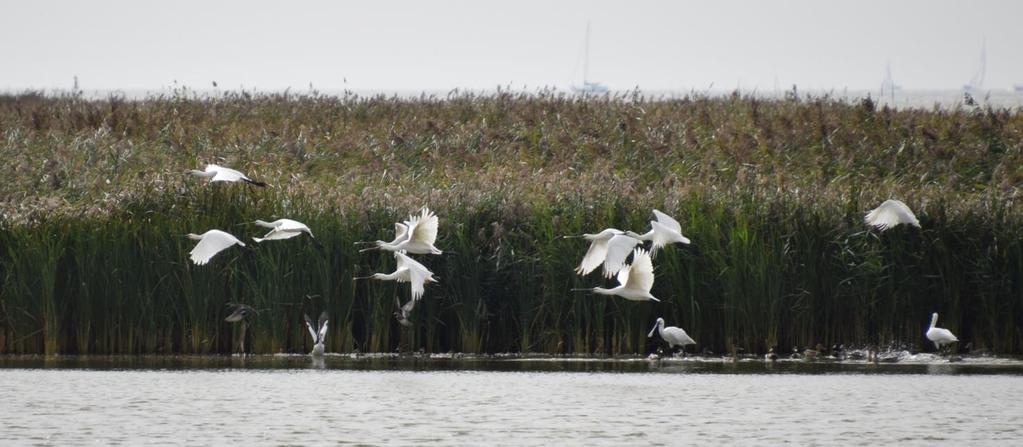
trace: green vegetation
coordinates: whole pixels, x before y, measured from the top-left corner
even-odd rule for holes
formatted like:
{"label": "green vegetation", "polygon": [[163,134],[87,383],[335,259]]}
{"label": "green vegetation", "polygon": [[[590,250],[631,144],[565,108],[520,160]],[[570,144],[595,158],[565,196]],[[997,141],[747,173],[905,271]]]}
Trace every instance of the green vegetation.
{"label": "green vegetation", "polygon": [[[0,353],[227,353],[236,345],[237,329],[224,322],[228,302],[242,302],[262,310],[250,328],[253,352],[307,351],[312,348],[300,315],[327,310],[332,320],[327,350],[465,352],[646,353],[658,344],[645,336],[657,317],[685,328],[702,347],[721,352],[734,344],[753,352],[816,344],[908,343],[925,348],[923,336],[931,312],[974,349],[1023,354],[1023,209],[1019,204],[1023,169],[1023,114],[1017,111],[970,108],[923,110],[879,110],[868,100],[853,105],[824,97],[767,101],[743,96],[650,100],[631,95],[587,100],[555,94],[387,98],[231,94],[211,99],[182,94],[138,101],[30,95],[0,96],[0,130],[4,179],[0,187]],[[657,256],[654,293],[662,303],[637,303],[570,292],[570,288],[601,285],[598,273],[582,279],[571,272],[587,248],[583,241],[558,238],[609,227],[645,231],[652,207],[676,216],[694,245],[669,247]],[[409,286],[375,281],[352,282],[350,277],[393,268],[394,260],[382,253],[358,253],[353,241],[392,238],[392,223],[428,204],[442,218],[438,246],[451,254],[419,258],[439,276],[413,314],[414,327],[402,329],[392,317],[395,294],[407,300]],[[304,238],[259,244],[254,255],[232,248],[201,268],[188,262],[186,233],[221,228],[247,240],[265,231],[240,223],[289,217],[308,224],[326,248],[322,253]],[[862,214],[890,196],[902,199],[917,213],[923,228],[898,228],[882,234],[864,228]],[[233,184],[210,184],[182,173],[210,161],[234,167],[272,185],[265,189]]]}

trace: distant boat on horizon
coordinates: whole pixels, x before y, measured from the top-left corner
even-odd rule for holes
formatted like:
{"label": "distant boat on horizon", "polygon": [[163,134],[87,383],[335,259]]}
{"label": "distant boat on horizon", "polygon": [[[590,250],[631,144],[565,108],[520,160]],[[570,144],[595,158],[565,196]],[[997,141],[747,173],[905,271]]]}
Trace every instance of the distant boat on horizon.
{"label": "distant boat on horizon", "polygon": [[983,85],[986,74],[986,39],[982,41],[982,47],[979,62],[979,67],[968,83],[963,86],[963,90],[968,93],[975,93],[983,91]]}
{"label": "distant boat on horizon", "polygon": [[609,91],[608,87],[598,82],[590,81],[588,77],[589,63],[590,24],[588,21],[587,23],[584,48],[583,71],[583,80],[582,85],[574,85],[570,88],[576,93],[583,94],[603,94]]}

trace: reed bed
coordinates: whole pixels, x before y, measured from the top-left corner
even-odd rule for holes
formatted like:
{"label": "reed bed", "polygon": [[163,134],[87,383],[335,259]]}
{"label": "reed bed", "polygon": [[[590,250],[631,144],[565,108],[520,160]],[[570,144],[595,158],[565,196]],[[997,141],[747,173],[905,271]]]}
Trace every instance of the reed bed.
{"label": "reed bed", "polygon": [[[657,317],[685,328],[702,348],[721,353],[736,347],[751,352],[826,344],[901,346],[930,349],[922,336],[932,311],[975,351],[1023,354],[1023,220],[1018,194],[1023,175],[1023,115],[1018,111],[972,107],[896,110],[820,97],[796,97],[767,101],[746,96],[652,99],[633,94],[586,99],[546,91],[530,94],[424,96],[415,98],[232,93],[210,98],[181,93],[142,100],[87,100],[75,95],[53,97],[30,92],[0,97],[4,181],[0,185],[0,353],[231,353],[240,332],[224,321],[228,302],[246,303],[261,311],[249,326],[252,353],[305,352],[312,348],[301,317],[327,311],[332,321],[327,343],[329,351],[530,352],[610,355],[650,352],[661,344],[645,335]],[[571,272],[587,248],[583,242],[559,237],[612,227],[645,231],[652,207],[676,216],[693,245],[666,248],[655,258],[657,303],[637,303],[570,292],[571,288],[606,284],[597,273],[583,279]],[[401,328],[393,318],[395,296],[407,300],[409,286],[350,278],[394,268],[387,253],[358,253],[354,241],[392,238],[392,224],[426,204],[442,217],[438,245],[449,254],[419,258],[439,276],[413,314],[413,328]],[[308,224],[325,247],[322,252],[304,238],[258,244],[255,254],[230,249],[204,267],[188,263],[186,233],[219,228],[247,239],[263,231],[244,222],[288,217]],[[862,214],[890,196],[904,200],[916,211],[923,228],[897,228],[882,234],[864,227]],[[230,184],[210,185],[182,173],[210,161],[234,167],[272,185],[266,189]]]}

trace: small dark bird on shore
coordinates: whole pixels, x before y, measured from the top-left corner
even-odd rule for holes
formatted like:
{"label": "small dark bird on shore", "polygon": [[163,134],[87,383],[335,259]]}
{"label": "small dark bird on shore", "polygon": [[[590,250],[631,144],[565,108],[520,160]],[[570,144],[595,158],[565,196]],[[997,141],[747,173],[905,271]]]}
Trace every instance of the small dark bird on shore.
{"label": "small dark bird on shore", "polygon": [[225,318],[225,322],[236,323],[241,322],[241,331],[239,343],[239,352],[244,355],[245,353],[245,342],[248,324],[248,320],[258,314],[258,311],[248,305],[237,303],[227,303],[228,306],[234,306],[234,310],[229,316]]}
{"label": "small dark bird on shore", "polygon": [[820,343],[817,343],[814,349],[808,349],[804,350],[803,355],[806,360],[815,360],[819,357],[826,354],[826,349],[824,345]]}

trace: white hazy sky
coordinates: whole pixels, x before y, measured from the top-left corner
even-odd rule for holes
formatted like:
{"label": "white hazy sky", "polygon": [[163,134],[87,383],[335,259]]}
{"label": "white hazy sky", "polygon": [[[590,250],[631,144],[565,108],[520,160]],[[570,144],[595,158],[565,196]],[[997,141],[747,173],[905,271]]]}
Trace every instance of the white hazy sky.
{"label": "white hazy sky", "polygon": [[1004,88],[1023,83],[1023,1],[872,0],[822,1],[448,1],[385,1],[342,2],[186,1],[163,2],[115,1],[1,1],[0,11],[0,89],[69,88],[76,74],[83,89],[152,90],[178,84],[206,90],[216,80],[221,88],[306,89],[311,82],[317,89],[390,90],[556,86],[562,89],[580,81],[585,25],[592,22],[590,78],[616,89],[671,90],[753,88],[765,90],[797,84],[803,89],[877,89],[889,60],[896,82],[909,89],[958,89],[976,72],[983,39],[987,43],[987,87]]}

